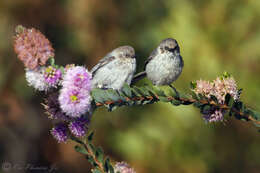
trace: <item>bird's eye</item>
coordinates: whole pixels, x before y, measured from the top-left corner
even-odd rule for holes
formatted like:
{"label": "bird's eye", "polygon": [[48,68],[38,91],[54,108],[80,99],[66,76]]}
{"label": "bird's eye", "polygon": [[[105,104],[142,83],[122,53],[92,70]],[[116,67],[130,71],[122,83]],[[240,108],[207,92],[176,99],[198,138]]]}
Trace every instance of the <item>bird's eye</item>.
{"label": "bird's eye", "polygon": [[165,46],[165,50],[169,50],[168,51],[171,49],[167,46]]}

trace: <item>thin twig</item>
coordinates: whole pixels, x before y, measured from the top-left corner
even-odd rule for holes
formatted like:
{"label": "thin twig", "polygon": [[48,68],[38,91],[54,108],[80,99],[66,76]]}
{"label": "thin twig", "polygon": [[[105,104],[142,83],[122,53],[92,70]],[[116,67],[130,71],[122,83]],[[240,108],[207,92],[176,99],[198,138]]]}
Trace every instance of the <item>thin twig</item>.
{"label": "thin twig", "polygon": [[[191,98],[182,98],[179,96],[175,97],[169,96],[167,98],[170,103],[172,100],[176,100],[185,102],[189,102],[193,103],[198,102],[202,104],[208,104],[216,106],[220,108],[221,109],[230,109],[230,107],[228,105],[224,104],[218,104],[213,101],[201,100],[198,101],[198,100]],[[151,100],[155,99],[154,97],[150,96],[138,96],[130,98],[128,97],[124,98],[128,101],[138,101],[147,100]],[[234,111],[238,114],[242,116],[247,118],[255,123],[260,125],[260,121],[258,121],[250,115],[244,114],[243,112],[239,111],[235,110],[237,109],[231,109]],[[104,105],[108,105],[118,103],[122,103],[126,101],[120,100],[114,101],[110,100],[108,101],[103,102],[105,103],[96,103],[96,106],[99,107]],[[155,96],[157,100],[155,100],[156,102],[159,101],[159,98],[156,94]]]}

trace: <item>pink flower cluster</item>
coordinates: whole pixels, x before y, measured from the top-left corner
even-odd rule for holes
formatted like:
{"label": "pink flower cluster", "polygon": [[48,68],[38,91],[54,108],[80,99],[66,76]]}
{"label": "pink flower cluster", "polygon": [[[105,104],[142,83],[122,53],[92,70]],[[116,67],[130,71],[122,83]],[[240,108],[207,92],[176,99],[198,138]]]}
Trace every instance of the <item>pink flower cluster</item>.
{"label": "pink flower cluster", "polygon": [[117,162],[114,167],[114,171],[117,173],[117,172],[122,173],[136,173],[134,169],[130,167],[127,163],[123,162]]}
{"label": "pink flower cluster", "polygon": [[[227,76],[225,77],[219,77],[213,81],[212,82],[201,80],[196,81],[196,88],[194,88],[194,92],[197,94],[201,94],[209,98],[211,97],[211,95],[215,96],[220,104],[224,104],[226,94],[230,94],[234,99],[234,100],[238,100],[239,99],[239,95],[236,83],[233,77]],[[206,122],[214,122],[223,121],[224,117],[225,111],[220,109],[216,109],[211,112],[207,114],[203,117]]]}
{"label": "pink flower cluster", "polygon": [[47,61],[50,57],[54,57],[54,50],[51,45],[50,41],[39,31],[33,28],[32,29],[28,29],[20,25],[16,27],[16,35],[14,41],[14,49],[20,60],[24,63],[25,67],[31,70],[33,70],[40,66],[41,66],[45,65]]}
{"label": "pink flower cluster", "polygon": [[62,76],[62,73],[60,69],[57,69],[51,66],[49,66],[45,68],[44,74],[45,82],[49,84],[50,86],[55,87],[58,83]]}
{"label": "pink flower cluster", "polygon": [[196,81],[196,87],[193,91],[197,94],[201,94],[207,97],[208,98],[210,98],[211,95],[213,95],[218,99],[219,103],[223,104],[224,103],[226,94],[230,94],[234,99],[234,100],[238,100],[239,98],[239,96],[237,86],[235,81],[233,77],[229,77],[225,78],[223,77],[219,77],[212,82],[201,80]]}
{"label": "pink flower cluster", "polygon": [[62,83],[62,88],[58,99],[62,110],[64,112],[69,116],[74,117],[79,117],[83,114],[90,110],[91,104],[91,97],[90,95],[91,87],[90,83],[91,79],[91,75],[87,70],[86,68],[80,66],[76,66],[68,69],[65,74]]}

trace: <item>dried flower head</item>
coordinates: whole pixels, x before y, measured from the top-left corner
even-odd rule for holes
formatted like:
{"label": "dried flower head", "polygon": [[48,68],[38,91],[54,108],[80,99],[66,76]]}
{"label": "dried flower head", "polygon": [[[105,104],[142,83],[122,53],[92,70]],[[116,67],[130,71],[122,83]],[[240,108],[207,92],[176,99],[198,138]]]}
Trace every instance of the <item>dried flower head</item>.
{"label": "dried flower head", "polygon": [[26,67],[32,70],[39,66],[40,65],[45,65],[47,61],[50,57],[54,57],[54,50],[51,45],[51,44],[47,38],[39,31],[33,28],[32,29],[28,29],[21,26],[17,26],[16,31],[16,35],[14,41],[14,49],[20,60],[24,63],[25,67]]}
{"label": "dried flower head", "polygon": [[54,93],[50,94],[43,105],[46,111],[46,113],[50,119],[55,119],[65,121],[69,121],[72,119],[66,115],[60,108],[60,106],[58,100],[59,93],[57,92]]}
{"label": "dried flower head", "polygon": [[130,167],[127,163],[123,162],[117,162],[114,167],[114,169],[115,173],[119,172],[120,173],[136,173],[134,169]]}
{"label": "dried flower head", "polygon": [[26,69],[25,68],[26,73],[25,71],[25,76],[29,86],[31,86],[37,90],[40,91],[46,91],[51,87],[45,82],[44,73],[45,67],[38,67],[38,68],[34,70]]}

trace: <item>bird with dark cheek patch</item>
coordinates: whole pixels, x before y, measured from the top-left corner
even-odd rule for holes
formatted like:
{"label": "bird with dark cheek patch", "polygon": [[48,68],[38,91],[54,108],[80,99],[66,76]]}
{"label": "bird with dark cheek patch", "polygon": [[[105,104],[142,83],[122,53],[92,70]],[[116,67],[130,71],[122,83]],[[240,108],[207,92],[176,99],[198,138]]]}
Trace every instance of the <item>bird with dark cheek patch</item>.
{"label": "bird with dark cheek patch", "polygon": [[183,60],[180,54],[180,49],[178,44],[176,40],[171,38],[168,38],[162,41],[161,41],[158,47],[152,51],[152,52],[145,63],[145,72],[140,72],[142,73],[137,74],[133,80],[133,83],[147,76],[148,79],[152,81],[153,84],[158,86],[161,85],[169,85],[179,77],[182,71],[184,64]]}
{"label": "bird with dark cheek patch", "polygon": [[129,85],[130,85],[134,74],[136,70],[136,64],[135,53],[134,49],[130,46],[122,46],[115,49],[111,52],[107,54],[104,58],[101,59],[97,65],[93,67],[91,71],[92,75],[92,88],[111,88],[117,90],[121,90],[125,82]]}

